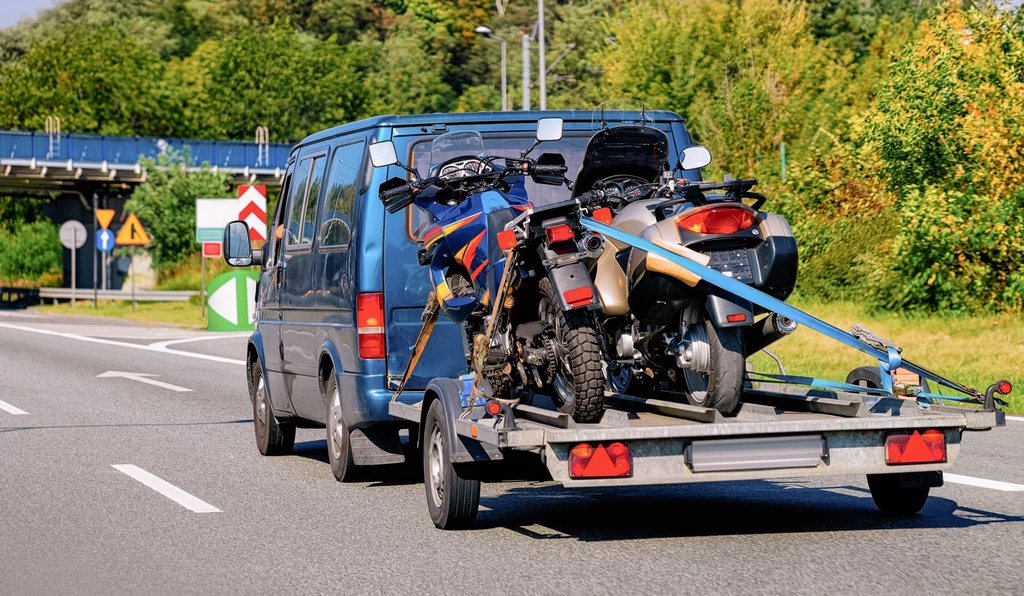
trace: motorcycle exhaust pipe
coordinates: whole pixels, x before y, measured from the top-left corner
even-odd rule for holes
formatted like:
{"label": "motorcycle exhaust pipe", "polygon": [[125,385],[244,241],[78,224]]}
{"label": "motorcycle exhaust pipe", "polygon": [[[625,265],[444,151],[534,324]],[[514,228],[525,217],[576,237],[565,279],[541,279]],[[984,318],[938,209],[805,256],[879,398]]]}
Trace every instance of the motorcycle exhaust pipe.
{"label": "motorcycle exhaust pipe", "polygon": [[749,357],[796,330],[799,325],[791,319],[773,313],[754,325],[744,328],[745,355]]}
{"label": "motorcycle exhaust pipe", "polygon": [[579,244],[582,251],[587,252],[599,251],[603,246],[603,239],[595,235],[587,234],[580,240]]}

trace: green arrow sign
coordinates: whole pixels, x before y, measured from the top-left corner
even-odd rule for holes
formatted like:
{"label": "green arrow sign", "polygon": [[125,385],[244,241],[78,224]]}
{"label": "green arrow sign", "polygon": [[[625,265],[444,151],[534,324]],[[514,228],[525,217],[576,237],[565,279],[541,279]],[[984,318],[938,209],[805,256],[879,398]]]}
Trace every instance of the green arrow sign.
{"label": "green arrow sign", "polygon": [[254,329],[253,318],[255,311],[255,294],[258,271],[237,270],[224,273],[213,279],[207,286],[208,331],[241,331]]}

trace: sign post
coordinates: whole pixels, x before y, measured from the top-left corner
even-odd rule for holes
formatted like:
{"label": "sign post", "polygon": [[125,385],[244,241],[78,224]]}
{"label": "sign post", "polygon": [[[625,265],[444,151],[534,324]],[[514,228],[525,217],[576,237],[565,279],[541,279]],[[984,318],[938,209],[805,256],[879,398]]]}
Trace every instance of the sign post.
{"label": "sign post", "polygon": [[72,296],[71,301],[73,307],[76,303],[77,273],[77,249],[83,246],[86,239],[86,228],[82,223],[76,220],[68,220],[59,228],[59,235],[62,245],[71,250],[71,282]]}
{"label": "sign post", "polygon": [[101,285],[104,290],[108,289],[107,279],[108,277],[108,257],[115,244],[115,238],[113,233],[108,228],[115,215],[115,210],[111,209],[95,209],[95,216],[94,229],[98,223],[99,229],[95,231],[95,236],[94,247],[102,253],[102,272],[101,277],[102,281]]}
{"label": "sign post", "polygon": [[[123,246],[145,246],[150,244],[150,238],[138,218],[134,213],[130,213],[121,228],[117,233],[115,240],[116,245]],[[134,312],[136,307],[135,292],[136,280],[134,279],[135,255],[134,250],[132,254],[132,259],[129,271],[133,272],[129,276],[131,282],[132,300],[132,308]]]}

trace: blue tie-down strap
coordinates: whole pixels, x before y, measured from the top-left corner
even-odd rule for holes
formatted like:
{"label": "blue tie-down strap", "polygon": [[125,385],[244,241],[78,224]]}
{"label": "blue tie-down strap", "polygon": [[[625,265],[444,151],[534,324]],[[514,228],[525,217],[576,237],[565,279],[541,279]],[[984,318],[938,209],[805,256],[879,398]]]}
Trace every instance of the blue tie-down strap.
{"label": "blue tie-down strap", "polygon": [[[801,385],[823,389],[859,393],[891,393],[878,388],[871,388],[842,382],[830,381],[813,377],[809,377],[793,375],[787,375],[749,371],[746,376],[753,382],[768,380],[789,384]],[[759,378],[749,378],[755,376]]]}
{"label": "blue tie-down strap", "polygon": [[[891,392],[891,371],[900,367],[954,390],[965,393],[964,387],[902,360],[900,354],[894,349],[881,350],[865,343],[853,335],[758,290],[712,269],[656,245],[650,241],[622,231],[588,217],[581,217],[580,224],[587,228],[623,244],[658,255],[698,276],[708,283],[767,310],[788,318],[815,331],[875,358],[879,362],[881,375],[887,392]],[[980,393],[975,392],[972,397],[981,397]]]}

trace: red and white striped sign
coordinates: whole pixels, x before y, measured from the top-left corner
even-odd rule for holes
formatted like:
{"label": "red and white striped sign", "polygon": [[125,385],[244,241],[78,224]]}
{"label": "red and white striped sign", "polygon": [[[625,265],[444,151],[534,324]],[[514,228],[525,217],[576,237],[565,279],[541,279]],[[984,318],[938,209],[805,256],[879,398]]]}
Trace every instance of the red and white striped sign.
{"label": "red and white striped sign", "polygon": [[250,239],[254,242],[263,242],[267,240],[266,208],[267,210],[266,187],[262,185],[256,186],[238,186],[238,202],[239,208],[238,219],[245,221],[248,225],[250,230]]}

